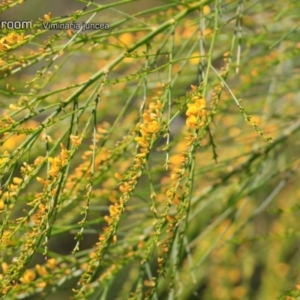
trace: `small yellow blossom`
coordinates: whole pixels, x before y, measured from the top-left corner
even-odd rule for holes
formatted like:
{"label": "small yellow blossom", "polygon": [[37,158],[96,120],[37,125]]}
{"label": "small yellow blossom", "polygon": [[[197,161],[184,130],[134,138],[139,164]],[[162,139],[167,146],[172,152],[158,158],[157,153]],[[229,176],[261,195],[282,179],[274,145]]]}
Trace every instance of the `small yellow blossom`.
{"label": "small yellow blossom", "polygon": [[188,108],[187,112],[186,110],[186,115],[188,116],[192,116],[197,114],[198,113],[198,109],[197,109],[196,105],[190,105]]}
{"label": "small yellow blossom", "polygon": [[154,287],[155,286],[155,282],[152,280],[145,280],[144,283],[145,286],[150,287]]}
{"label": "small yellow blossom", "polygon": [[37,286],[40,288],[44,288],[48,285],[47,284],[46,282],[40,282],[36,284],[38,285]]}
{"label": "small yellow blossom", "polygon": [[12,32],[8,34],[5,38],[5,42],[9,45],[11,46],[12,45],[16,44],[16,43],[24,41],[24,34],[21,34],[21,35],[15,32]]}
{"label": "small yellow blossom", "polygon": [[9,109],[13,110],[14,111],[15,111],[19,109],[19,107],[14,104],[10,104],[9,107]]}
{"label": "small yellow blossom", "polygon": [[108,216],[106,215],[105,214],[104,219],[108,224],[111,224],[112,223],[112,219]]}
{"label": "small yellow blossom", "polygon": [[36,179],[39,183],[44,184],[45,183],[45,179],[44,179],[40,177],[36,177]]}
{"label": "small yellow blossom", "polygon": [[71,141],[74,146],[79,146],[81,143],[81,138],[78,136],[76,136],[72,134],[70,136]]}
{"label": "small yellow blossom", "polygon": [[145,138],[141,137],[137,137],[136,136],[135,141],[137,141],[141,147],[145,148],[149,147],[149,143]]}
{"label": "small yellow blossom", "polygon": [[197,126],[197,122],[198,122],[196,117],[193,115],[191,116],[189,116],[186,120],[186,125],[191,128],[196,128]]}
{"label": "small yellow blossom", "polygon": [[188,107],[186,114],[188,117],[186,120],[186,125],[191,128],[197,129],[200,126],[204,124],[203,119],[205,117],[206,113],[206,103],[204,98],[198,96],[194,96],[191,100],[193,101],[187,105]]}
{"label": "small yellow blossom", "polygon": [[211,11],[210,7],[207,5],[204,6],[202,11],[203,11],[204,16],[208,15]]}
{"label": "small yellow blossom", "polygon": [[50,21],[51,19],[51,13],[46,14],[44,16],[44,20],[46,21]]}
{"label": "small yellow blossom", "polygon": [[5,262],[4,261],[1,265],[4,275],[7,271],[8,269],[8,264]]}
{"label": "small yellow blossom", "polygon": [[34,162],[34,165],[37,166],[41,164],[43,162],[44,158],[45,157],[40,156],[36,158]]}
{"label": "small yellow blossom", "polygon": [[17,185],[21,184],[22,183],[22,179],[17,177],[14,177],[13,179],[13,183]]}
{"label": "small yellow blossom", "polygon": [[124,32],[126,33],[122,33],[119,38],[120,41],[127,46],[131,45],[133,42],[133,38],[134,38],[133,34],[129,32]]}
{"label": "small yellow blossom", "polygon": [[20,279],[21,282],[25,284],[29,284],[30,283],[35,279],[36,275],[34,271],[32,270],[26,270],[23,275]]}
{"label": "small yellow blossom", "polygon": [[48,259],[46,263],[47,267],[51,268],[49,269],[54,269],[56,266],[56,259],[54,258],[50,258],[52,259]]}
{"label": "small yellow blossom", "polygon": [[109,210],[111,216],[114,216],[118,214],[119,210],[119,208],[117,204],[113,205],[110,205]]}
{"label": "small yellow blossom", "polygon": [[45,267],[38,264],[34,267],[36,268],[37,272],[40,276],[44,276],[48,274],[48,273]]}

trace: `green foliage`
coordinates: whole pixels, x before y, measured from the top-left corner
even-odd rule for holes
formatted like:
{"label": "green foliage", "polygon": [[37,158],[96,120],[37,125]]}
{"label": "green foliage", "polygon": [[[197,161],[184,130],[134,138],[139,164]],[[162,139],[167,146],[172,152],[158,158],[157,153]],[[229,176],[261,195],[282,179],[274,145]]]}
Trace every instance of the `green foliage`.
{"label": "green foliage", "polygon": [[[300,3],[291,0],[282,7],[281,2],[216,0],[190,1],[106,1],[105,5],[92,1],[71,1],[68,10],[53,8],[52,13],[43,13],[14,30],[2,24],[0,36],[0,183],[0,294],[3,299],[201,299],[209,300],[246,299],[299,299],[299,238],[298,221],[300,193],[297,183],[299,176],[299,103],[300,61],[299,23]],[[22,13],[33,8],[34,0],[22,1],[3,1],[0,8],[7,18],[22,6]]]}

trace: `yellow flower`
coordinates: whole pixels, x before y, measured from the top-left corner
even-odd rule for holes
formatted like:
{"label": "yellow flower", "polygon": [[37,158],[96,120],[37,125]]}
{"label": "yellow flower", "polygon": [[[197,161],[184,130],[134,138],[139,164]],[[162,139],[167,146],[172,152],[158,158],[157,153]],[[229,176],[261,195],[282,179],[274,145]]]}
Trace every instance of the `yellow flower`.
{"label": "yellow flower", "polygon": [[44,179],[40,177],[36,177],[36,179],[39,183],[44,184],[45,183],[45,179]]}
{"label": "yellow flower", "polygon": [[192,116],[189,116],[186,120],[186,125],[191,128],[196,128],[197,126],[197,116],[196,118],[193,114]]}
{"label": "yellow flower", "polygon": [[3,210],[4,210],[5,206],[5,204],[3,200],[0,200],[0,211]]}
{"label": "yellow flower", "polygon": [[113,221],[109,216],[105,215],[104,218],[105,221],[109,224],[111,224]]}
{"label": "yellow flower", "polygon": [[48,274],[48,273],[45,267],[38,264],[34,267],[36,267],[37,272],[40,276],[44,276]]}
{"label": "yellow flower", "polygon": [[44,20],[46,21],[50,21],[51,19],[51,13],[46,14],[44,16]]}
{"label": "yellow flower", "polygon": [[21,184],[22,183],[22,179],[17,177],[14,177],[13,179],[13,183],[17,185]]}
{"label": "yellow flower", "polygon": [[29,284],[30,283],[35,279],[36,275],[34,271],[32,270],[26,270],[23,275],[20,279],[21,282],[25,284]]}
{"label": "yellow flower", "polygon": [[119,211],[118,204],[114,204],[116,205],[110,205],[109,210],[111,216],[113,216],[117,215]]}
{"label": "yellow flower", "polygon": [[119,186],[120,191],[123,193],[127,193],[131,191],[132,189],[132,187],[128,184],[130,183],[124,182],[123,184]]}
{"label": "yellow flower", "polygon": [[188,110],[186,111],[186,115],[188,116],[192,116],[197,114],[198,110],[197,106],[194,104],[190,105],[192,104],[188,105]]}
{"label": "yellow flower", "polygon": [[34,164],[36,166],[37,166],[41,164],[43,162],[44,158],[45,157],[39,156],[35,159]]}
{"label": "yellow flower", "polygon": [[45,282],[40,282],[36,285],[40,288],[45,288],[47,285],[47,283]]}
{"label": "yellow flower", "polygon": [[56,266],[56,259],[54,258],[50,258],[52,259],[48,259],[46,264],[48,268],[49,267],[50,269],[54,269]]}
{"label": "yellow flower", "polygon": [[149,132],[154,133],[158,131],[159,129],[159,125],[157,121],[153,121],[147,124],[147,128]]}
{"label": "yellow flower", "polygon": [[24,40],[24,36],[19,34],[15,32],[11,32],[13,33],[9,33],[6,37],[5,39],[7,43],[7,44],[12,45],[13,45]]}
{"label": "yellow flower", "polygon": [[8,269],[8,264],[5,262],[4,261],[1,265],[4,275],[7,271]]}
{"label": "yellow flower", "polygon": [[203,12],[204,16],[208,15],[211,11],[210,7],[207,5],[206,4],[203,8]]}
{"label": "yellow flower", "polygon": [[19,107],[14,104],[10,104],[9,107],[9,109],[13,110],[14,111],[15,111],[19,109]]}
{"label": "yellow flower", "polygon": [[195,103],[196,107],[199,109],[204,109],[206,107],[206,103],[204,99],[202,98],[200,98],[196,100]]}
{"label": "yellow flower", "polygon": [[133,43],[134,37],[132,33],[130,33],[126,32],[126,33],[121,34],[119,38],[120,41],[127,46],[131,45]]}
{"label": "yellow flower", "polygon": [[149,143],[145,138],[141,137],[137,137],[136,136],[135,141],[137,141],[141,147],[145,148],[149,147]]}
{"label": "yellow flower", "polygon": [[72,134],[70,136],[71,141],[74,146],[78,146],[80,145],[82,140],[81,139],[79,136],[76,136]]}

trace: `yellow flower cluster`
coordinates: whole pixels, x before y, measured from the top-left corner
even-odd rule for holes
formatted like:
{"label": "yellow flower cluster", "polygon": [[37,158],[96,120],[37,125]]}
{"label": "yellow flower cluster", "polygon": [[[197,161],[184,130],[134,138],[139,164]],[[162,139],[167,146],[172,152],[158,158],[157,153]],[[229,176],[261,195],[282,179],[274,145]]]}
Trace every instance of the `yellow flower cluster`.
{"label": "yellow flower cluster", "polygon": [[113,223],[112,222],[112,218],[113,218],[119,214],[120,207],[119,204],[115,203],[114,205],[110,205],[109,209],[110,217],[108,216],[104,216],[105,221],[109,224]]}
{"label": "yellow flower cluster", "polygon": [[162,103],[158,100],[155,102],[150,103],[148,110],[146,110],[143,114],[143,122],[139,127],[139,131],[141,136],[135,138],[135,142],[136,140],[140,146],[141,147],[140,152],[144,153],[148,153],[149,151],[148,149],[156,134],[160,129],[160,126],[158,121],[161,117]]}
{"label": "yellow flower cluster", "polygon": [[26,38],[22,32],[21,34],[14,32],[12,32],[5,36],[0,39],[0,52],[3,52],[9,49],[14,45],[18,43],[23,42]]}
{"label": "yellow flower cluster", "polygon": [[[49,259],[46,265],[42,266],[38,264],[32,269],[27,269],[19,279],[19,283],[15,285],[15,288],[19,287],[21,283],[22,284],[28,285],[36,281],[36,285],[40,288],[45,288],[47,284],[47,283],[43,281],[37,282],[37,274],[42,277],[47,276],[49,273],[47,269],[53,269],[56,267],[56,263],[55,259]],[[2,269],[2,275],[0,272],[0,281],[4,276],[7,272],[9,268],[9,265],[5,262],[4,261],[1,265]]]}
{"label": "yellow flower cluster", "polygon": [[67,160],[69,156],[69,152],[62,143],[61,146],[61,150],[60,157],[54,157],[56,158],[49,157],[48,159],[50,164],[49,175],[52,177],[57,177],[61,168],[67,165]]}
{"label": "yellow flower cluster", "polygon": [[190,128],[197,129],[204,125],[205,118],[206,114],[206,102],[204,98],[200,96],[196,95],[198,96],[193,96],[190,103],[188,103],[188,108],[186,112],[187,117],[186,121],[186,125]]}
{"label": "yellow flower cluster", "polygon": [[74,147],[75,145],[75,147],[80,145],[82,141],[82,138],[79,136],[78,136],[71,134],[70,137],[71,142]]}
{"label": "yellow flower cluster", "polygon": [[11,198],[15,197],[19,192],[19,187],[23,180],[22,179],[18,177],[14,177],[11,184],[8,187],[4,193],[0,188],[0,212],[4,210],[5,208],[5,202],[9,202]]}
{"label": "yellow flower cluster", "polygon": [[[162,116],[162,103],[158,100],[155,102],[151,102],[148,107],[144,112],[142,116],[142,123],[138,125],[140,136],[135,138],[135,140],[140,146],[139,151],[135,156],[133,165],[126,174],[121,181],[119,187],[121,194],[118,200],[113,197],[109,199],[114,203],[109,208],[109,213],[103,219],[109,224],[103,228],[103,232],[99,235],[98,240],[95,245],[96,249],[90,255],[90,261],[78,284],[82,286],[86,285],[94,271],[96,263],[103,259],[104,252],[110,243],[116,243],[117,241],[116,229],[120,221],[122,213],[124,212],[126,204],[129,200],[132,192],[135,188],[145,166],[147,159],[147,155],[160,130],[160,120]],[[115,177],[117,178],[123,178],[120,174],[117,173]],[[81,293],[81,291],[77,291],[76,292]]]}

